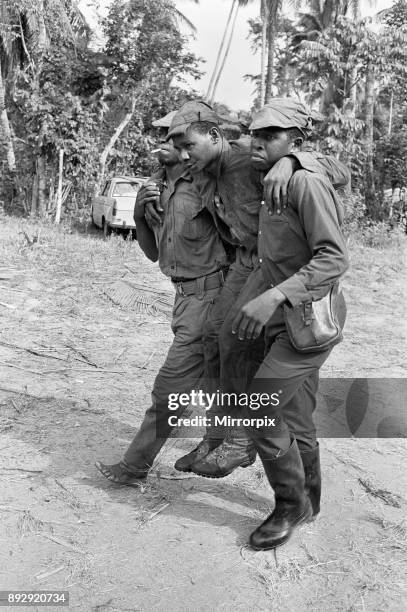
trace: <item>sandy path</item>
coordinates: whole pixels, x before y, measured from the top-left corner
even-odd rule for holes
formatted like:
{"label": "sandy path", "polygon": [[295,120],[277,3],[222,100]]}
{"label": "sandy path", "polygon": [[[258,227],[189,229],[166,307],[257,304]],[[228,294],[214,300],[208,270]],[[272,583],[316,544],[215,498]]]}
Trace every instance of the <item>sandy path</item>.
{"label": "sandy path", "polygon": [[[102,611],[279,610],[404,610],[405,565],[407,552],[405,516],[406,512],[405,439],[325,439],[321,441],[324,472],[323,512],[317,521],[302,528],[291,542],[277,553],[255,553],[246,548],[247,537],[273,504],[259,464],[217,482],[196,478],[168,479],[174,458],[193,443],[189,439],[170,443],[145,487],[116,488],[100,478],[92,464],[96,458],[117,460],[136,429],[149,400],[150,386],[172,336],[164,309],[153,314],[145,304],[138,311],[119,308],[103,292],[119,276],[170,295],[171,288],[154,265],[144,259],[137,246],[115,238],[106,244],[96,235],[66,234],[58,230],[42,228],[39,243],[30,248],[19,232],[24,226],[32,236],[37,232],[28,223],[2,219],[0,238],[2,302],[9,304],[0,308],[0,403],[1,415],[0,514],[1,518],[0,589],[64,589],[70,591],[70,609]],[[334,351],[322,374],[327,377],[406,377],[405,352],[399,322],[403,320],[405,275],[399,248],[384,252],[354,246],[352,270],[344,281],[350,307],[346,341]]]}

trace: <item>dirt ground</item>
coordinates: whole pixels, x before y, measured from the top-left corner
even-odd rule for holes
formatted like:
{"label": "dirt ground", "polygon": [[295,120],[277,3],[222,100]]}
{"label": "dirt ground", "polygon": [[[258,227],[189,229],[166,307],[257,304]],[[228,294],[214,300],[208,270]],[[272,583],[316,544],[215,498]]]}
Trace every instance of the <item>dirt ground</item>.
{"label": "dirt ground", "polygon": [[[104,480],[94,467],[94,460],[117,461],[136,431],[148,403],[152,383],[171,340],[169,317],[172,290],[155,265],[146,260],[136,244],[114,237],[104,242],[98,232],[84,233],[0,217],[0,590],[69,590],[69,609],[84,611],[288,611],[399,611],[407,609],[406,589],[407,535],[406,442],[400,438],[326,438],[321,440],[324,485],[322,511],[319,519],[301,528],[287,545],[276,552],[253,552],[246,545],[249,534],[273,508],[272,493],[264,481],[260,463],[218,481],[180,475],[171,469],[175,458],[194,445],[194,440],[172,439],[158,460],[145,487],[117,487]],[[392,247],[382,251],[351,243],[352,267],[344,282],[348,303],[348,321],[345,341],[335,349],[321,375],[328,377],[406,378],[406,344],[401,325],[405,317],[405,243],[402,238]]]}

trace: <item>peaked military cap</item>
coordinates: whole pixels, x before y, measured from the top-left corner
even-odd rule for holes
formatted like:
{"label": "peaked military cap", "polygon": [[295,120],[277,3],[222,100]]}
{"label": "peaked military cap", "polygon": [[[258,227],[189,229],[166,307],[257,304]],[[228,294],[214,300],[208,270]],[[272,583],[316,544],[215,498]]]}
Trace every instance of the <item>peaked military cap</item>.
{"label": "peaked military cap", "polygon": [[312,129],[312,120],[309,112],[305,105],[295,99],[283,97],[281,98],[275,98],[254,114],[250,126],[249,130],[256,130],[273,127],[285,129],[297,127],[305,136],[309,135]]}
{"label": "peaked military cap", "polygon": [[173,119],[177,112],[177,111],[173,110],[175,111],[171,111],[164,116],[152,122],[152,126],[155,127],[169,128]]}
{"label": "peaked military cap", "polygon": [[168,138],[185,133],[192,123],[208,121],[219,125],[219,119],[217,115],[210,105],[203,101],[198,100],[196,101],[191,101],[184,104],[176,113],[172,121],[168,134]]}

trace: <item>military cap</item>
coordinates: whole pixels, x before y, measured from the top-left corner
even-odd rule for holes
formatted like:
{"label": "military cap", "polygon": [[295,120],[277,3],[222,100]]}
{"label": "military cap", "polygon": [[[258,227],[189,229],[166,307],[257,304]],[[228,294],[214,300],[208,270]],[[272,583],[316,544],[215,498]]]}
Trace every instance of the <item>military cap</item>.
{"label": "military cap", "polygon": [[175,111],[171,111],[161,118],[156,120],[152,122],[152,126],[155,127],[160,128],[158,127],[165,128],[169,128],[174,117],[177,111],[173,110]]}
{"label": "military cap", "polygon": [[180,110],[177,111],[171,123],[168,134],[168,138],[185,133],[192,123],[208,121],[219,125],[219,119],[217,115],[210,105],[203,101],[198,100],[188,102],[183,105]]}
{"label": "military cap", "polygon": [[305,105],[298,101],[291,98],[283,97],[281,98],[275,98],[254,114],[250,126],[249,130],[257,130],[274,127],[283,129],[294,128],[298,128],[307,137],[312,130],[312,120],[309,112]]}

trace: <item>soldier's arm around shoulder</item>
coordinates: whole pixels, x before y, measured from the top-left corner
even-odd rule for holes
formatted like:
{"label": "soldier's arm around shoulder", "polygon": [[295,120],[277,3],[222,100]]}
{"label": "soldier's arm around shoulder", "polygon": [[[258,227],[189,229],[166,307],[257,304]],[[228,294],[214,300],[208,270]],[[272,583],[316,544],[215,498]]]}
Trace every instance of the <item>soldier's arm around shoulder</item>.
{"label": "soldier's arm around shoulder", "polygon": [[301,169],[305,169],[311,172],[323,173],[329,180],[335,189],[346,187],[350,181],[350,173],[347,167],[333,156],[326,155],[320,152],[312,151],[301,151],[291,154],[297,161]]}

